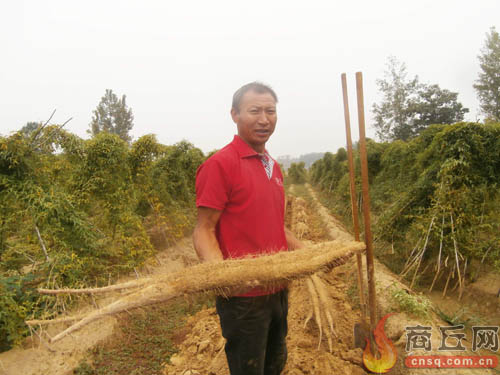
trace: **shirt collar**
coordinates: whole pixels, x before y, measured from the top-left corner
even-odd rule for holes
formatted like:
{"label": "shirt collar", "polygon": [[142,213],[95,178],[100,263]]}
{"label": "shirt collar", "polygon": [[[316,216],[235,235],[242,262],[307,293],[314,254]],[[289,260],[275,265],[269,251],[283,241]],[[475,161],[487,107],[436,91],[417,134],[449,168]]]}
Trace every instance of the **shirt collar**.
{"label": "shirt collar", "polygon": [[[240,158],[244,158],[254,156],[259,156],[259,153],[258,153],[249,146],[240,136],[236,135],[235,135],[231,144],[234,146],[240,157]],[[268,150],[264,150],[264,154],[269,155],[267,151]]]}

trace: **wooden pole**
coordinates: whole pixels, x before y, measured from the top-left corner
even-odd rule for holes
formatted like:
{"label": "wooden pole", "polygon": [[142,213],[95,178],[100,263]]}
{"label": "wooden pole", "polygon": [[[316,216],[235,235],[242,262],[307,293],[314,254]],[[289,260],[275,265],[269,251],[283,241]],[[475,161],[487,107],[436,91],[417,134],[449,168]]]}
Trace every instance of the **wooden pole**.
{"label": "wooden pole", "polygon": [[363,85],[362,72],[356,72],[356,78],[357,98],[358,112],[359,130],[360,138],[359,142],[361,167],[363,202],[364,225],[365,231],[366,255],[369,300],[370,314],[370,322],[373,330],[377,323],[376,298],[374,268],[373,246],[370,217],[370,202],[369,189],[368,170],[366,144],[364,108]]}
{"label": "wooden pole", "polygon": [[[344,112],[346,133],[347,149],[349,173],[350,177],[350,190],[352,214],[355,241],[360,241],[359,228],[359,220],[358,213],[357,196],[355,182],[355,172],[353,158],[352,142],[350,122],[350,117],[348,99],[346,75],[343,72],[341,76],[343,95]],[[361,308],[362,320],[365,321],[366,315],[366,305],[364,297],[364,286],[362,272],[362,257],[360,253],[356,253],[358,273],[358,288]]]}

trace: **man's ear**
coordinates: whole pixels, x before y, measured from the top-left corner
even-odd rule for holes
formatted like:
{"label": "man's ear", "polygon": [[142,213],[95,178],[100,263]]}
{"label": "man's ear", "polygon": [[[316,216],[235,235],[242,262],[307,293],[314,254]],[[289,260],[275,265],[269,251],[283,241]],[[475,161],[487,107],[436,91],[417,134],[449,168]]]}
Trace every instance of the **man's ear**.
{"label": "man's ear", "polygon": [[237,109],[232,108],[230,114],[231,112],[231,115],[233,122],[237,124],[239,119],[239,112],[235,110]]}

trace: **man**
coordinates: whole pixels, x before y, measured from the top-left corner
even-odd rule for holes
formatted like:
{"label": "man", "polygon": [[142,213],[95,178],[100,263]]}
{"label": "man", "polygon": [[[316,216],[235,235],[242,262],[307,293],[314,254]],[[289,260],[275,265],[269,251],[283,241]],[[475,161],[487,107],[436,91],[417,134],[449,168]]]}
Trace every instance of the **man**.
{"label": "man", "polygon": [[[269,156],[265,148],[266,143],[275,130],[277,119],[276,105],[278,100],[274,91],[270,87],[253,81],[235,92],[230,115],[237,126],[237,133],[232,142],[220,150],[201,165],[197,172],[196,187],[198,218],[193,237],[195,248],[200,259],[206,262],[214,262],[229,258],[238,258],[300,248],[303,244],[284,226],[285,200],[282,174],[277,162]],[[257,286],[243,294],[227,298],[217,297],[216,306],[226,343],[225,350],[231,375],[279,375],[285,366],[287,353],[286,348],[288,293],[286,285],[269,290]]]}

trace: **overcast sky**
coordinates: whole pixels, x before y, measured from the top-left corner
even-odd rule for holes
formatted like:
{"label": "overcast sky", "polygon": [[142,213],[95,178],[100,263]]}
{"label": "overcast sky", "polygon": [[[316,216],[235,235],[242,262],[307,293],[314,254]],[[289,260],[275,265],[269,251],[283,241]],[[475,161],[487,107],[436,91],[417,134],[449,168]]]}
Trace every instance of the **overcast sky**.
{"label": "overcast sky", "polygon": [[[274,157],[288,154],[295,156],[311,152],[335,151],[345,144],[345,137],[340,74],[346,71],[350,88],[355,88],[354,72],[363,71],[368,135],[373,136],[371,105],[381,99],[374,80],[382,78],[388,56],[393,55],[406,64],[410,76],[417,75],[423,83],[437,83],[443,88],[459,93],[458,100],[471,110],[465,119],[473,121],[478,118],[478,102],[472,86],[479,73],[477,56],[484,44],[486,34],[492,25],[500,30],[500,0],[341,1],[289,0],[220,1],[103,1],[44,1],[3,1],[0,16],[0,135],[7,135],[30,121],[41,121],[48,118],[53,109],[57,109],[53,122],[60,123],[73,116],[66,129],[84,138],[94,110],[108,87],[118,95],[125,94],[135,117],[133,133],[134,139],[153,132],[161,143],[170,144],[186,139],[206,152],[221,147],[230,141],[237,130],[229,115],[232,94],[243,84],[256,80],[270,84],[279,96],[277,128],[267,147]],[[358,139],[355,94],[351,89],[350,102],[354,138]]]}

